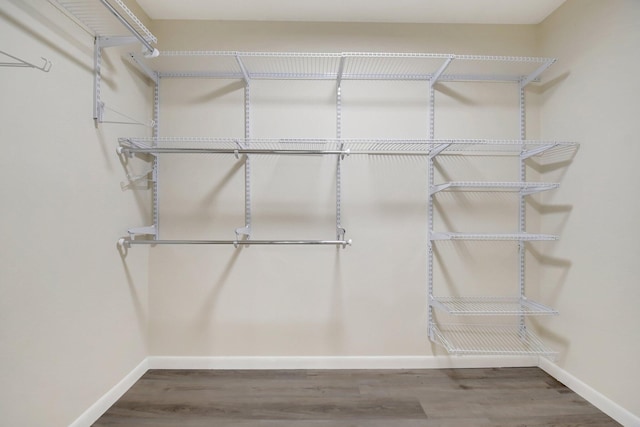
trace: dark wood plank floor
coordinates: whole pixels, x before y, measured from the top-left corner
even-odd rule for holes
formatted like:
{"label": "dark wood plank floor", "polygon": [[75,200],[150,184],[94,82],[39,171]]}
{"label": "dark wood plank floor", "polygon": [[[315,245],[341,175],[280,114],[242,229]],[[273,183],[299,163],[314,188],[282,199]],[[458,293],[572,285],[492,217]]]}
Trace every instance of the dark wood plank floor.
{"label": "dark wood plank floor", "polygon": [[498,369],[388,370],[179,370],[150,370],[114,405],[96,422],[93,426],[179,426],[184,427],[217,426],[242,427],[326,427],[330,426],[409,427],[562,426],[619,426],[616,422],[538,368],[502,368]]}

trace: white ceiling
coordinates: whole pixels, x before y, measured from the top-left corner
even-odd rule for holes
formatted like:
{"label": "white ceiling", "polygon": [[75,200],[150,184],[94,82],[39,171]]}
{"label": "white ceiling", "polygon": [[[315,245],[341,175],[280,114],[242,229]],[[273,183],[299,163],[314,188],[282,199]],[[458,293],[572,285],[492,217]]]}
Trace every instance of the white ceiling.
{"label": "white ceiling", "polygon": [[270,21],[367,22],[416,23],[464,23],[487,24],[538,24],[566,0],[312,0],[140,0],[136,0],[139,4],[152,19],[221,20]]}

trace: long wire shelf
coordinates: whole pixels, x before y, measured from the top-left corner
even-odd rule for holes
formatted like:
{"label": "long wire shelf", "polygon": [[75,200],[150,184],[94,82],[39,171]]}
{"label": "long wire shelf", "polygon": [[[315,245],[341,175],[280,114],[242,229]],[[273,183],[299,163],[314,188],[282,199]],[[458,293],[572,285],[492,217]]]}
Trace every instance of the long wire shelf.
{"label": "long wire shelf", "polygon": [[518,297],[431,297],[430,302],[433,307],[440,309],[451,315],[558,315],[557,311],[547,306],[526,298]]}
{"label": "long wire shelf", "polygon": [[119,138],[122,153],[215,153],[280,154],[334,154],[353,154],[422,155],[432,156],[462,152],[469,153],[519,155],[534,153],[530,156],[541,156],[550,152],[576,148],[576,143],[559,141],[455,139],[357,139],[270,138],[255,139],[196,137],[142,137],[132,138]]}
{"label": "long wire shelf", "polygon": [[449,232],[435,232],[431,234],[430,240],[470,240],[493,241],[550,241],[560,239],[557,235],[524,233],[471,233]]}
{"label": "long wire shelf", "polygon": [[473,192],[478,191],[501,192],[518,192],[521,194],[526,195],[554,189],[559,187],[559,183],[529,182],[492,182],[463,181],[459,182],[446,182],[432,186],[430,190],[430,195],[443,191],[462,191]]}
{"label": "long wire shelf", "polygon": [[539,75],[557,60],[551,58],[415,53],[389,53],[355,52],[331,53],[277,52],[196,51],[162,51],[156,59],[146,60],[133,53],[132,58],[140,65],[156,71],[160,77],[177,78],[219,78],[251,80],[260,79],[284,79],[341,80],[424,80],[432,82],[439,81],[489,81],[529,83],[538,79]]}
{"label": "long wire shelf", "polygon": [[503,355],[542,356],[552,358],[556,356],[557,352],[547,347],[537,336],[527,329],[522,330],[516,325],[473,325],[451,324],[434,324],[432,326],[436,341],[450,353],[456,355]]}

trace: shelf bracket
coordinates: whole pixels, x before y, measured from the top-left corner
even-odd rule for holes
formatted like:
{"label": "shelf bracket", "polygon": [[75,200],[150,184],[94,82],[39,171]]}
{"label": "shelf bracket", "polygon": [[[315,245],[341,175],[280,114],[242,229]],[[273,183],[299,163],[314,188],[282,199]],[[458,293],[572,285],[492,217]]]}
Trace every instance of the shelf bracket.
{"label": "shelf bracket", "polygon": [[442,184],[432,185],[429,193],[430,196],[436,193],[444,190],[450,187],[451,185],[451,183],[444,183]]}
{"label": "shelf bracket", "polygon": [[127,229],[127,233],[128,233],[130,237],[134,237],[138,235],[153,235],[155,239],[157,233],[155,224],[150,226],[136,227]]}
{"label": "shelf bracket", "polygon": [[546,144],[548,145],[543,145],[529,150],[525,150],[520,154],[521,160],[525,160],[529,158],[543,153],[548,150],[558,146],[558,144]]}
{"label": "shelf bracket", "polygon": [[245,82],[245,85],[249,85],[251,78],[242,60],[238,54],[237,55],[236,53],[235,58],[242,73],[244,82]]}
{"label": "shelf bracket", "polygon": [[429,159],[433,159],[443,151],[447,149],[451,144],[452,143],[443,143],[436,145],[434,148],[429,151]]}
{"label": "shelf bracket", "polygon": [[440,68],[435,72],[430,80],[430,87],[433,88],[433,87],[437,82],[449,65],[450,65],[454,58],[454,56],[449,56],[451,57],[447,58]]}
{"label": "shelf bracket", "polygon": [[346,58],[343,54],[340,58],[336,81],[337,85],[337,89],[340,90],[343,76]]}
{"label": "shelf bracket", "polygon": [[547,69],[557,61],[554,59],[546,62],[520,81],[520,87],[523,88],[529,84],[534,81]]}

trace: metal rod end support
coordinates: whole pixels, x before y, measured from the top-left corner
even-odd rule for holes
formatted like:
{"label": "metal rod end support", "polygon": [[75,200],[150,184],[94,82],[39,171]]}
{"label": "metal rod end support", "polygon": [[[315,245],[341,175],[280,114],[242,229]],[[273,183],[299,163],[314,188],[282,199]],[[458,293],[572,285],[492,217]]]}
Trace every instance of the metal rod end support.
{"label": "metal rod end support", "polygon": [[126,248],[127,249],[131,247],[130,240],[129,240],[125,238],[120,238],[118,241],[118,246],[122,248]]}

